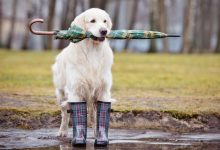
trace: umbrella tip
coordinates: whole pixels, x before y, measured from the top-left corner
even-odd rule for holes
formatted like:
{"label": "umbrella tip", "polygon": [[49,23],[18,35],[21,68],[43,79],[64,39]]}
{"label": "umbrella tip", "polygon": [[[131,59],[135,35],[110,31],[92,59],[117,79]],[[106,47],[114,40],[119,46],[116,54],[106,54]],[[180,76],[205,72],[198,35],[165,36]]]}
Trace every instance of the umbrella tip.
{"label": "umbrella tip", "polygon": [[181,35],[173,34],[167,34],[167,37],[181,37]]}

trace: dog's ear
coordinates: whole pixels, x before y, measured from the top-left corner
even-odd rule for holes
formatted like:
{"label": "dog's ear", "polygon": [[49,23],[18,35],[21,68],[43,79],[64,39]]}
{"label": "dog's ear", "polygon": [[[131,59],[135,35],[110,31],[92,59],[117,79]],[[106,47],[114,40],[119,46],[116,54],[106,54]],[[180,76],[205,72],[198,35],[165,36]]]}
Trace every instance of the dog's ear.
{"label": "dog's ear", "polygon": [[83,29],[85,32],[85,18],[83,14],[82,14],[78,16],[77,16],[71,24],[71,26],[76,25]]}
{"label": "dog's ear", "polygon": [[112,30],[111,29],[112,27],[112,22],[110,16],[108,14],[107,19],[107,23],[108,29]]}

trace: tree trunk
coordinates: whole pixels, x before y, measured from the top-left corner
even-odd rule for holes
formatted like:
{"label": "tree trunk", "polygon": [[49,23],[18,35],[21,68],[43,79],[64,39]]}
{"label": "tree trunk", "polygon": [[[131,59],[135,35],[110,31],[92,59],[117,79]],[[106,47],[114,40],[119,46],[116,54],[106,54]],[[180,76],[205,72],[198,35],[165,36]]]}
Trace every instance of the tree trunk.
{"label": "tree trunk", "polygon": [[[26,27],[27,29],[31,18],[33,17],[35,10],[33,10],[33,6],[32,1],[27,1],[28,8],[31,8],[29,9],[28,10],[26,16],[26,21],[25,19],[26,23]],[[27,50],[28,48],[29,36],[29,32],[30,34],[29,30],[25,30],[24,37],[22,43],[23,41],[22,46],[22,50]]]}
{"label": "tree trunk", "polygon": [[12,46],[13,37],[15,28],[16,14],[17,8],[17,4],[18,0],[13,0],[12,7],[12,13],[10,27],[8,39],[6,45],[6,46],[9,50]]}
{"label": "tree trunk", "polygon": [[[67,29],[71,24],[71,23],[74,19],[76,15],[77,0],[70,0],[72,1],[67,1],[65,6],[65,4],[64,3],[63,12],[63,19],[61,19],[62,23],[61,21],[61,28],[63,29]],[[59,49],[61,49],[65,47],[70,42],[65,40],[60,40],[59,45]]]}
{"label": "tree trunk", "polygon": [[193,34],[193,38],[194,36],[192,46],[193,51],[191,52],[198,53],[199,53],[201,47],[202,39],[202,35],[201,30],[202,32],[203,27],[201,19],[202,16],[201,11],[201,0],[194,0],[196,1],[195,14],[195,25],[193,31],[194,29]]}
{"label": "tree trunk", "polygon": [[[67,21],[69,9],[69,1],[64,1],[63,3],[62,14],[61,23],[61,27],[62,31],[63,29],[67,29],[68,28]],[[62,49],[66,46],[67,42],[64,40],[60,40],[59,43],[58,48],[61,49]]]}
{"label": "tree trunk", "polygon": [[[167,12],[165,2],[167,1],[163,0],[158,0],[159,10],[158,9],[159,13],[159,21],[160,31],[166,33],[167,29],[166,30],[167,26]],[[168,52],[168,45],[167,41],[168,42],[166,38],[164,39],[163,40],[163,50],[164,52]]]}
{"label": "tree trunk", "polygon": [[105,10],[108,2],[108,0],[99,0],[98,3],[98,7],[101,9]]}
{"label": "tree trunk", "polygon": [[96,0],[89,0],[89,7],[91,8],[96,7]]}
{"label": "tree trunk", "polygon": [[0,0],[0,48],[2,45],[2,28],[3,16],[2,5],[2,1]]}
{"label": "tree trunk", "polygon": [[213,25],[213,17],[212,10],[213,6],[212,8],[212,2],[214,1],[206,0],[205,3],[205,9],[203,13],[204,14],[203,16],[203,20],[206,20],[204,21],[205,25],[204,28],[205,32],[204,30],[205,33],[203,39],[204,39],[203,44],[204,42],[204,48],[205,52],[207,52],[211,51],[211,40]]}
{"label": "tree trunk", "polygon": [[[138,11],[137,7],[138,9],[138,6],[139,0],[138,0],[134,1],[134,3],[132,9],[132,13],[129,24],[128,29],[133,29],[136,21]],[[125,52],[126,51],[128,50],[129,42],[129,40],[126,40],[124,48]]]}
{"label": "tree trunk", "polygon": [[[115,9],[113,18],[112,23],[113,21],[113,25],[112,29],[115,30],[117,29],[119,24],[118,23],[119,19],[118,21],[119,15],[121,2],[118,0],[117,0],[113,3],[115,3]],[[114,43],[112,46],[113,53],[114,52],[115,52],[116,47]]]}
{"label": "tree trunk", "polygon": [[195,4],[196,5],[194,11],[195,9],[195,18],[193,19],[195,24],[194,26],[193,33],[195,38],[193,38],[193,47],[194,52],[201,53],[211,51],[211,38],[213,31],[213,11],[211,6],[213,5],[213,1],[203,0],[194,0],[196,1],[192,0]]}
{"label": "tree trunk", "polygon": [[195,2],[196,1],[191,0],[187,0],[186,3],[187,3],[184,10],[184,22],[183,29],[184,27],[183,32],[183,43],[181,52],[183,53],[187,53],[191,52],[192,44],[193,40],[193,36],[194,18]]}
{"label": "tree trunk", "polygon": [[[150,23],[150,30],[155,31],[157,27],[157,13],[156,15],[157,11],[156,4],[157,4],[157,0],[153,0],[155,1],[149,1],[151,2],[150,5],[151,3],[150,8],[150,12],[149,16],[150,20],[149,25]],[[150,44],[149,48],[148,53],[156,53],[157,51],[156,45],[156,41],[157,40],[154,39],[150,40]]]}
{"label": "tree trunk", "polygon": [[121,2],[118,0],[116,0],[115,3],[115,11],[113,19],[113,28],[114,30],[118,28],[118,19],[119,15],[120,7]]}
{"label": "tree trunk", "polygon": [[85,5],[85,1],[84,0],[80,0],[79,2],[81,6],[82,12],[86,10]]}
{"label": "tree trunk", "polygon": [[[48,10],[49,10],[48,15],[47,22],[48,20],[47,25],[47,30],[49,31],[53,30],[54,18],[55,14],[56,0],[51,0],[49,1]],[[53,38],[52,36],[48,36],[46,46],[46,50],[51,50],[52,48],[52,38]]]}
{"label": "tree trunk", "polygon": [[218,0],[218,25],[217,38],[217,44],[215,49],[215,53],[220,53],[220,3]]}

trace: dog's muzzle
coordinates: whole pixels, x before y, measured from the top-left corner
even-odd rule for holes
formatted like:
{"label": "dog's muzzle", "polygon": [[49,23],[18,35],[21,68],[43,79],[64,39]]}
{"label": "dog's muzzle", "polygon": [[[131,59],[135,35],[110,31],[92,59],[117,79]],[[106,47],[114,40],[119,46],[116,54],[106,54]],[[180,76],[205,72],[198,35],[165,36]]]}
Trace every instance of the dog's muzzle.
{"label": "dog's muzzle", "polygon": [[91,38],[96,41],[101,41],[101,42],[105,40],[105,37],[97,37],[93,35],[92,34]]}

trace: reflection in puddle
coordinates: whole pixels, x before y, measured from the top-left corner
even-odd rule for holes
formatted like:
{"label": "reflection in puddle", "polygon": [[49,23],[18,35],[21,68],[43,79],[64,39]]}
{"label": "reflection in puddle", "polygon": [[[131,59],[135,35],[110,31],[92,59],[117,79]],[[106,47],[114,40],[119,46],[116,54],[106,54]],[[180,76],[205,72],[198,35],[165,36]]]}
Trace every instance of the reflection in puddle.
{"label": "reflection in puddle", "polygon": [[[146,149],[153,150],[159,150],[157,149],[166,150],[178,150],[176,149],[192,150],[196,149],[197,150],[220,150],[220,133],[201,133],[203,134],[195,133],[187,133],[183,134],[167,132],[147,130],[123,130],[111,129],[109,135],[110,143],[107,148],[96,148],[93,144],[94,140],[92,135],[92,131],[90,128],[88,131],[88,138],[86,147],[78,147],[80,148],[72,147],[70,143],[71,138],[56,138],[57,127],[53,129],[27,130],[11,129],[0,131],[0,149],[13,149],[38,150],[100,150],[131,150],[135,149],[146,150]],[[70,128],[68,137],[71,137],[71,130]]]}

